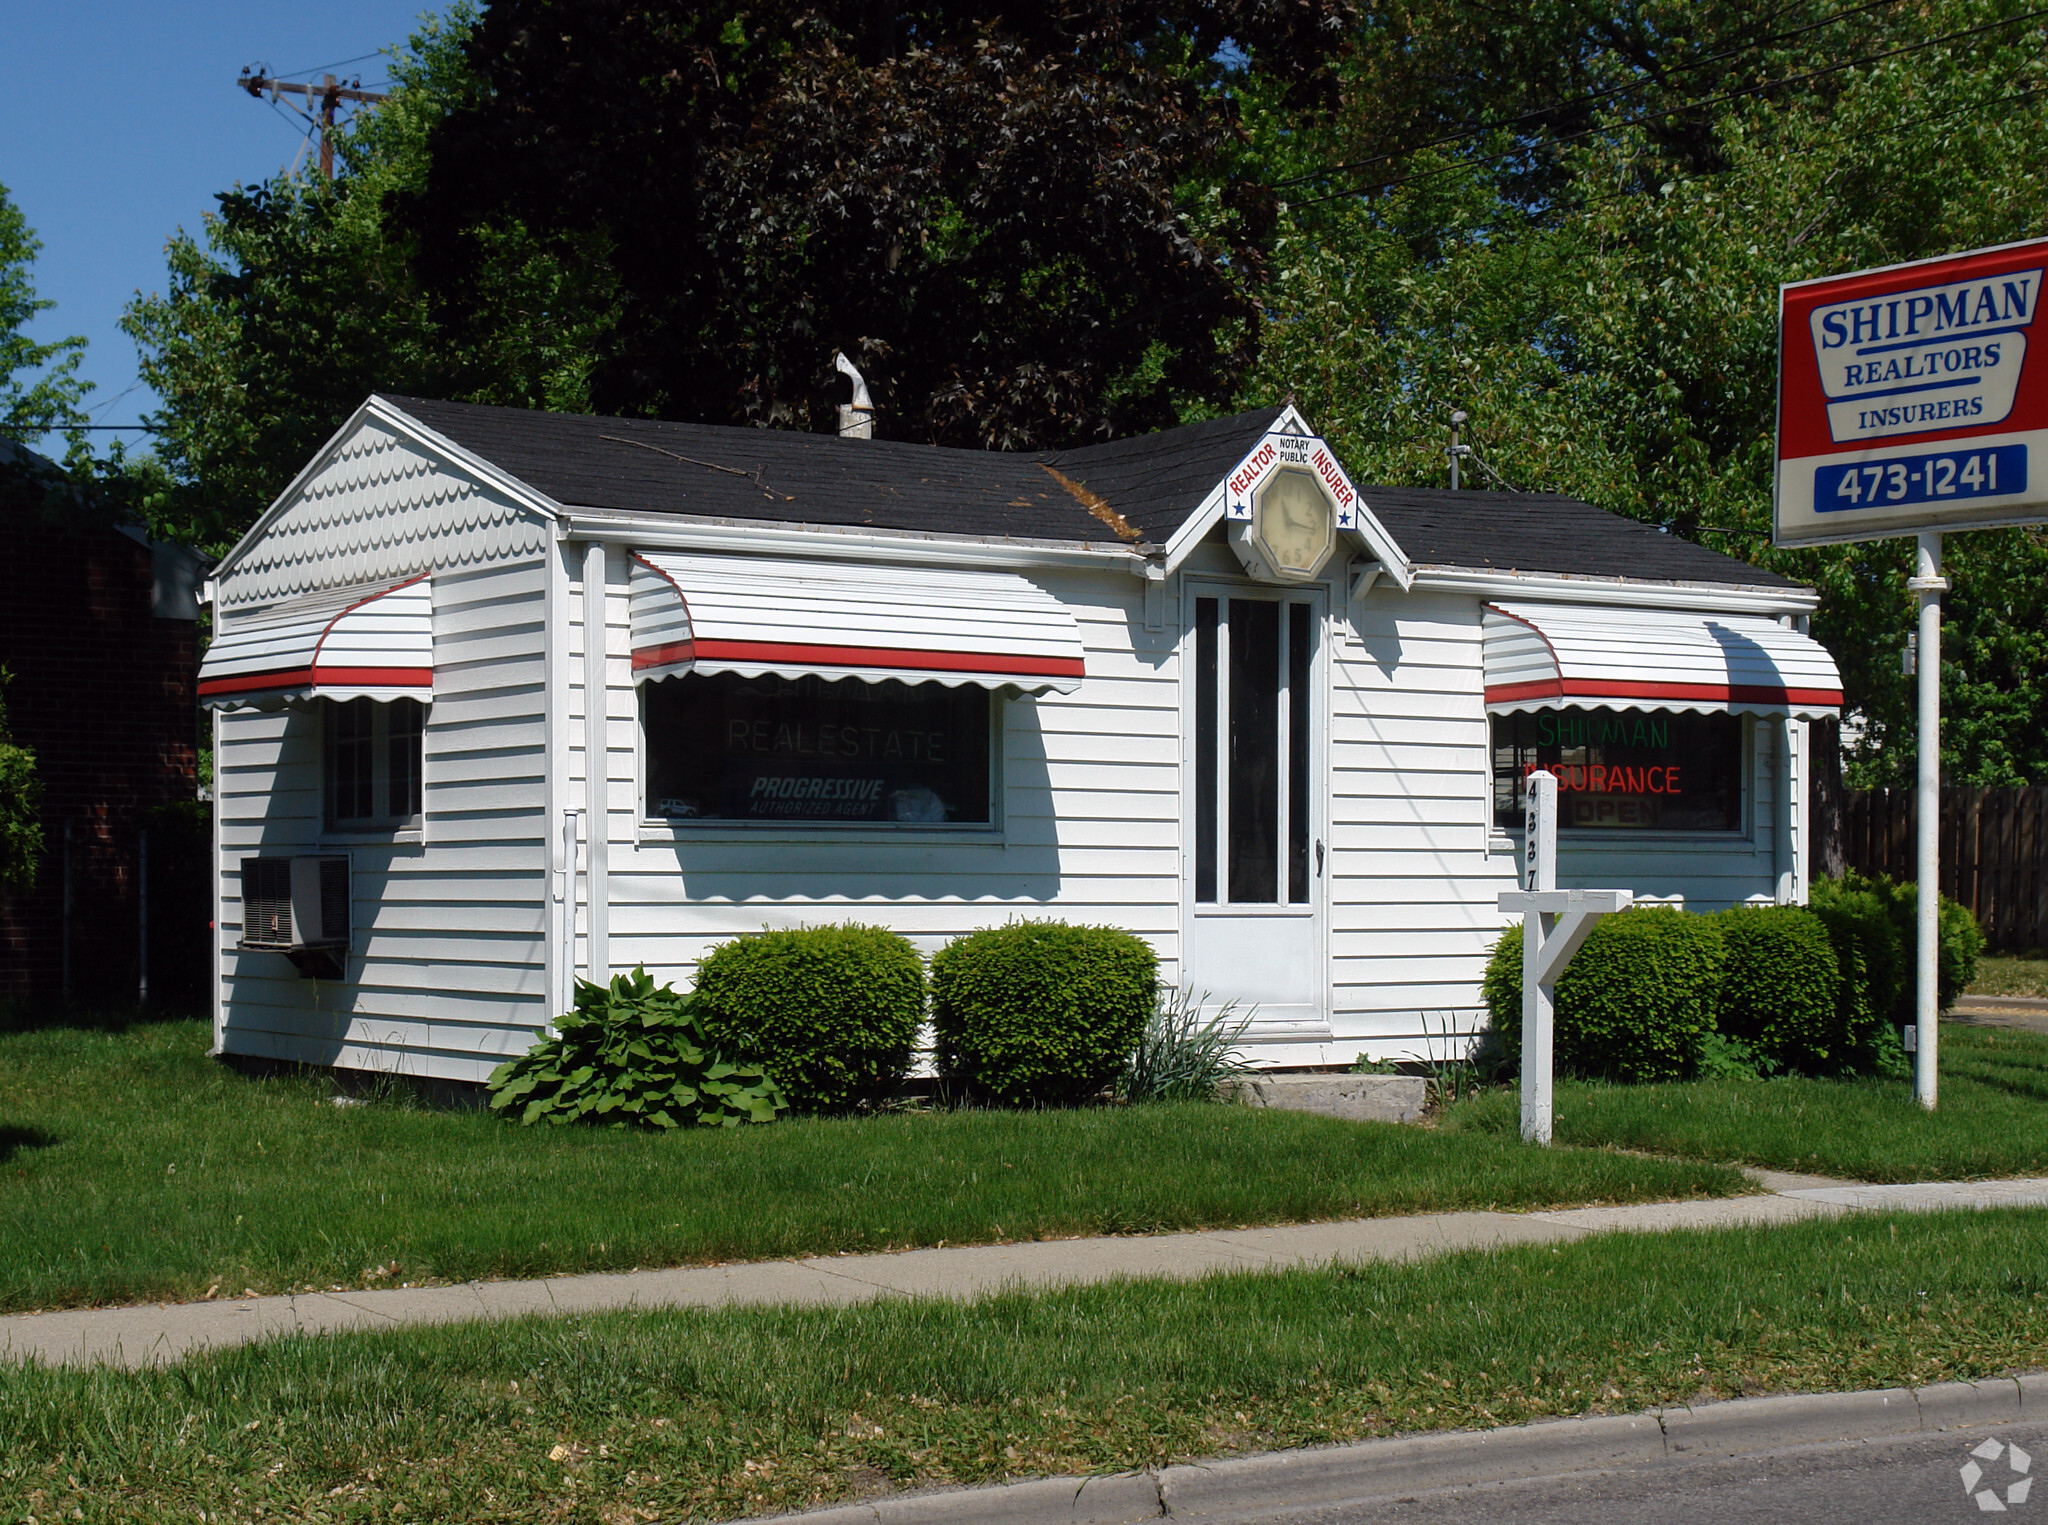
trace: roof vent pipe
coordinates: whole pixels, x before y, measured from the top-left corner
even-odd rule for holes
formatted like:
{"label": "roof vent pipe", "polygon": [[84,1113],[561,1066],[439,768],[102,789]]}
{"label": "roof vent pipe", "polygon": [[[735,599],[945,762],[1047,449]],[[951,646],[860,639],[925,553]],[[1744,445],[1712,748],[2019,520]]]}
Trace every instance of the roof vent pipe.
{"label": "roof vent pipe", "polygon": [[843,403],[838,405],[838,435],[843,438],[872,439],[875,408],[862,374],[842,352],[835,351],[835,368],[851,379],[853,392],[851,404]]}

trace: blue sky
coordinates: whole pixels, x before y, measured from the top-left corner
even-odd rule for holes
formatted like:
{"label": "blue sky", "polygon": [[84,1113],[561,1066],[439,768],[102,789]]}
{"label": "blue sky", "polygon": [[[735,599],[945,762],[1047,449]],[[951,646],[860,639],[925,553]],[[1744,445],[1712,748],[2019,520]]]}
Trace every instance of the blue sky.
{"label": "blue sky", "polygon": [[156,402],[152,393],[138,386],[135,348],[116,323],[134,292],[163,289],[165,240],[180,226],[196,230],[220,189],[265,178],[291,163],[304,141],[303,130],[233,85],[243,65],[264,64],[285,77],[317,78],[320,67],[352,59],[333,73],[361,77],[365,88],[384,78],[385,60],[372,55],[409,35],[421,13],[441,8],[421,0],[350,0],[327,6],[273,0],[8,0],[0,63],[0,180],[44,244],[34,273],[40,296],[57,301],[30,329],[39,341],[79,333],[90,341],[82,373],[97,386],[86,402],[97,422],[131,423]]}

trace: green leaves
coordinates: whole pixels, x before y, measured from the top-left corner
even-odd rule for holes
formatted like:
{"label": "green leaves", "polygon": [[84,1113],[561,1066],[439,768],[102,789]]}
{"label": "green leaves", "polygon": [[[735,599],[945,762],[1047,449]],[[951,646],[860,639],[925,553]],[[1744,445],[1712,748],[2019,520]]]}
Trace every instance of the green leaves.
{"label": "green leaves", "polygon": [[695,998],[655,984],[642,967],[614,977],[608,988],[579,980],[574,1010],[558,1019],[555,1038],[542,1038],[525,1056],[499,1067],[488,1080],[492,1109],[526,1124],[586,1122],[609,1126],[665,1129],[771,1123],[787,1104],[777,1084],[759,1067],[729,1063],[712,1048],[701,1027]]}

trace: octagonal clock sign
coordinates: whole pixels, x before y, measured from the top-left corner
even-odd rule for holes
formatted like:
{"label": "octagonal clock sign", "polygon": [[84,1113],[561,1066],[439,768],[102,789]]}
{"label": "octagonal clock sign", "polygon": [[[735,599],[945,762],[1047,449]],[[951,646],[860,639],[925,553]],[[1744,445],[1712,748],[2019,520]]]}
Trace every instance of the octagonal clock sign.
{"label": "octagonal clock sign", "polygon": [[1358,528],[1358,494],[1324,440],[1310,435],[1268,434],[1226,479],[1224,514],[1232,547],[1252,575],[1266,581],[1301,583],[1317,578],[1336,546],[1337,531]]}

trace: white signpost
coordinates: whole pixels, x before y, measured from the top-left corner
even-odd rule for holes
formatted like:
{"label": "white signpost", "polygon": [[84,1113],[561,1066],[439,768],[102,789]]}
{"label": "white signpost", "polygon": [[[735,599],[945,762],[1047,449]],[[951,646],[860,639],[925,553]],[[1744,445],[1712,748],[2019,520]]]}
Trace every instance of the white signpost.
{"label": "white signpost", "polygon": [[1541,769],[1527,777],[1522,890],[1500,892],[1499,909],[1524,913],[1522,1004],[1521,1133],[1525,1142],[1549,1144],[1553,1134],[1553,1025],[1556,981],[1603,915],[1629,909],[1633,892],[1619,889],[1559,890],[1556,886],[1557,778]]}
{"label": "white signpost", "polygon": [[1801,546],[1917,535],[1916,566],[1906,586],[1918,598],[1917,961],[1915,1094],[1925,1108],[1936,1105],[1940,624],[1943,531],[2044,522],[2048,507],[2048,449],[2048,382],[2031,337],[2048,271],[2048,239],[2024,242],[1782,287],[1774,543]]}

